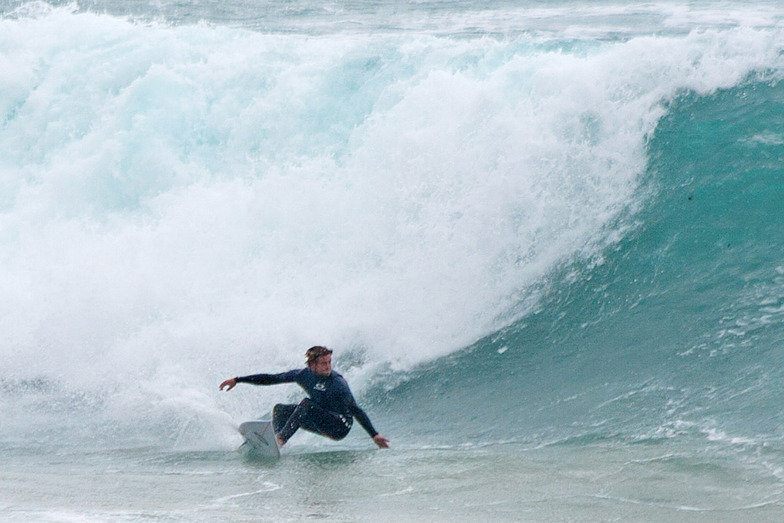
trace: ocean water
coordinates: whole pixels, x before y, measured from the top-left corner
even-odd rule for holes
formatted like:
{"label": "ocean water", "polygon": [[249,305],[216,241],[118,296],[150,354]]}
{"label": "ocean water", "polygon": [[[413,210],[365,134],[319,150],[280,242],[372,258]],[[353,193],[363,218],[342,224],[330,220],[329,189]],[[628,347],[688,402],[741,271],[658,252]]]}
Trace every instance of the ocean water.
{"label": "ocean water", "polygon": [[[0,492],[0,521],[782,521],[784,507],[784,6],[772,1],[328,1],[301,0],[0,2]],[[305,349],[317,343],[335,348],[335,364],[393,449],[378,451],[359,426],[341,443],[298,432],[274,464],[242,456],[236,426],[302,394],[294,386],[217,388],[225,377],[300,367]]]}

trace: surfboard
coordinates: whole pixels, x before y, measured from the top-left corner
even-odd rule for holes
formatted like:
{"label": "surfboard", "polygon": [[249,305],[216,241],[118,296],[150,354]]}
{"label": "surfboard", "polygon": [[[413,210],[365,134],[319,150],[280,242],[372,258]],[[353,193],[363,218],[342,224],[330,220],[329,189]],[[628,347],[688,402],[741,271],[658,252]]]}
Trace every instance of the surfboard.
{"label": "surfboard", "polygon": [[239,431],[245,439],[243,446],[243,450],[249,451],[258,457],[276,458],[280,458],[280,450],[277,443],[274,430],[271,421],[261,420],[254,420],[242,423],[239,427]]}

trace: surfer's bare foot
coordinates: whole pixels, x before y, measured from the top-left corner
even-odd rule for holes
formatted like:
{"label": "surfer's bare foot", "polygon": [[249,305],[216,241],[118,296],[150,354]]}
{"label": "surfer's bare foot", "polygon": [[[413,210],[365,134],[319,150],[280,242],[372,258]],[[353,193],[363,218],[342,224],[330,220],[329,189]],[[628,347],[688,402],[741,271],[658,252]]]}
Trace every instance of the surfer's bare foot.
{"label": "surfer's bare foot", "polygon": [[280,436],[276,436],[276,440],[279,447],[282,447],[285,443],[285,442]]}

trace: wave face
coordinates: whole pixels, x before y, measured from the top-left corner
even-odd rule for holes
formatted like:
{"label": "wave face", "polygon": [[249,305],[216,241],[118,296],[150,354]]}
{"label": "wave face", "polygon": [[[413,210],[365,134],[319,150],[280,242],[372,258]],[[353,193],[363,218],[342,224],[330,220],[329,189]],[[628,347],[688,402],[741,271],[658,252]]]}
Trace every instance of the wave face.
{"label": "wave face", "polygon": [[231,420],[255,415],[281,392],[220,396],[214,391],[225,376],[298,367],[305,348],[318,342],[338,348],[338,366],[388,425],[428,434],[432,423],[408,429],[409,419],[436,419],[452,427],[455,440],[507,429],[528,440],[617,433],[644,438],[688,431],[719,431],[753,437],[780,432],[782,280],[781,85],[783,35],[776,10],[729,12],[700,31],[687,30],[702,13],[649,5],[643,15],[620,6],[575,9],[543,5],[537,13],[544,29],[525,26],[531,11],[499,7],[477,15],[471,3],[453,17],[422,18],[424,3],[412,13],[375,9],[340,11],[337,21],[304,8],[285,26],[267,32],[270,19],[149,13],[140,20],[132,4],[102,6],[109,14],[43,4],[4,4],[0,24],[0,322],[3,362],[0,396],[11,440],[66,412],[78,435],[105,424],[145,443],[211,445],[232,440]]}
{"label": "wave face", "polygon": [[649,195],[636,217],[637,227],[616,244],[603,251],[600,263],[578,262],[559,274],[534,312],[473,345],[470,350],[430,365],[399,390],[402,395],[426,411],[413,425],[430,427],[436,435],[442,423],[456,422],[484,440],[500,433],[531,442],[620,437],[634,441],[654,441],[687,435],[759,443],[779,441],[784,420],[781,413],[783,356],[780,349],[784,333],[784,231],[781,220],[784,198],[782,156],[784,136],[780,122],[784,112],[784,87],[780,82],[753,78],[739,85],[707,94],[684,93],[672,100],[647,145],[648,165],[643,179]]}

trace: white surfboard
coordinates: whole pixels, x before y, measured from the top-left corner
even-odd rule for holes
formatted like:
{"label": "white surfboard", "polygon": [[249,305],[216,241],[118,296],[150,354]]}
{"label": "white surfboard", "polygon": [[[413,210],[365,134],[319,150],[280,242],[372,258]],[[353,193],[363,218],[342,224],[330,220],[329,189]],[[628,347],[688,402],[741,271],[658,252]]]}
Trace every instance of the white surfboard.
{"label": "white surfboard", "polygon": [[263,457],[276,458],[280,458],[280,452],[271,421],[259,420],[243,422],[239,427],[239,431],[245,439],[242,447],[246,447],[257,456]]}

